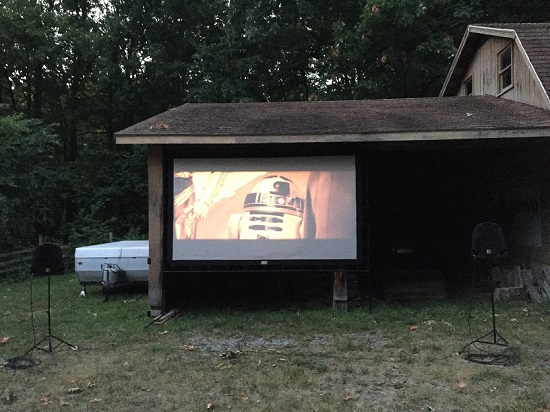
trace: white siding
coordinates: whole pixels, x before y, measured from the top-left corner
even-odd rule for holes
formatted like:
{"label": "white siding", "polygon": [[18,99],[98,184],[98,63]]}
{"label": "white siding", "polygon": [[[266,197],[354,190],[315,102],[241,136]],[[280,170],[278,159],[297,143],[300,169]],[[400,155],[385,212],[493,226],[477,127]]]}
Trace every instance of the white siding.
{"label": "white siding", "polygon": [[[513,40],[498,38],[489,38],[478,50],[473,59],[470,67],[463,77],[463,81],[472,75],[472,95],[482,95],[486,94],[490,95],[499,96],[498,85],[499,74],[498,71],[498,54]],[[528,65],[516,44],[514,43],[512,51],[513,67],[513,87],[500,95],[500,97],[544,108],[548,108],[545,97],[533,75],[531,73]],[[459,94],[464,95],[464,88],[462,87]]]}

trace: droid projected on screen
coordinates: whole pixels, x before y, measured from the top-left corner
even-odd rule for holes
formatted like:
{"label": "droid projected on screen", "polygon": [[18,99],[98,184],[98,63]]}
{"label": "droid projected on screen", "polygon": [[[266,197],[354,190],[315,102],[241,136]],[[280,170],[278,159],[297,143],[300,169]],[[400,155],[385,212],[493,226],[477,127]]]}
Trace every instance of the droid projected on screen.
{"label": "droid projected on screen", "polygon": [[228,228],[228,239],[302,239],[304,235],[304,222],[305,202],[304,197],[295,184],[286,177],[273,175],[264,178],[245,197],[242,214],[233,214],[230,218]]}

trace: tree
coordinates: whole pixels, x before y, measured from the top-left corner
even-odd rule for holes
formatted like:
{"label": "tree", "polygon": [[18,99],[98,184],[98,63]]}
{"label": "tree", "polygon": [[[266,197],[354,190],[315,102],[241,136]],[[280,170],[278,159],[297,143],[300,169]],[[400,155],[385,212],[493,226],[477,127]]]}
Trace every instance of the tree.
{"label": "tree", "polygon": [[330,98],[338,97],[353,98],[385,98],[431,96],[437,95],[451,62],[456,47],[468,23],[476,20],[480,13],[476,0],[463,0],[458,2],[449,0],[429,0],[422,2],[415,0],[382,0],[365,2],[359,21],[353,26],[340,21],[334,25],[334,35],[332,43],[326,47],[324,57],[321,63],[325,72],[326,95]]}
{"label": "tree", "polygon": [[327,24],[315,2],[308,1],[268,0],[255,1],[249,0],[235,0],[228,3],[226,8],[216,15],[211,24],[211,36],[205,38],[197,47],[191,79],[191,99],[197,101],[273,101],[306,100],[311,98],[311,84],[315,73],[311,62],[320,51],[327,32]]}
{"label": "tree", "polygon": [[55,32],[53,22],[53,14],[46,10],[43,3],[29,0],[6,0],[0,7],[0,59],[0,102],[9,106],[13,112],[24,112],[28,117],[43,118],[43,99],[47,82],[45,73],[51,61],[56,56]]}
{"label": "tree", "polygon": [[61,165],[62,154],[60,145],[57,138],[50,128],[37,119],[25,119],[20,115],[0,116],[0,230],[3,234],[0,243],[0,249],[11,249],[36,243],[39,234],[58,239],[63,221],[63,187],[66,177],[65,171]]}
{"label": "tree", "polygon": [[145,147],[141,146],[133,146],[123,151],[113,151],[106,147],[101,140],[84,148],[78,167],[71,171],[71,183],[77,211],[76,219],[68,226],[70,242],[75,245],[106,242],[109,238],[109,232],[117,239],[134,238],[146,238],[148,226],[147,177],[147,157]]}
{"label": "tree", "polygon": [[498,22],[502,23],[509,22],[515,23],[524,22],[548,22],[550,17],[550,3],[546,0],[531,0],[527,2],[519,0],[480,0],[480,7],[481,12],[480,21],[485,22]]}

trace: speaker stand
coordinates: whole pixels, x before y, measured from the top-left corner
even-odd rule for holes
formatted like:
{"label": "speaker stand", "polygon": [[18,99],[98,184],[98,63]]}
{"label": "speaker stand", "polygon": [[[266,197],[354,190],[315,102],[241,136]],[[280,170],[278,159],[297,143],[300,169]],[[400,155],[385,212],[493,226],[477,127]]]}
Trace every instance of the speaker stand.
{"label": "speaker stand", "polygon": [[[21,356],[25,357],[35,349],[42,350],[42,351],[51,353],[53,357],[53,351],[58,347],[63,344],[69,346],[72,350],[77,350],[77,346],[74,345],[52,334],[51,319],[51,275],[48,275],[47,287],[48,291],[48,306],[47,310],[48,328],[48,334]],[[47,347],[46,349],[42,343],[47,342]]]}
{"label": "speaker stand", "polygon": [[471,345],[475,345],[476,343],[506,347],[508,347],[508,341],[497,331],[496,326],[495,301],[495,294],[494,289],[491,295],[492,323],[492,330],[479,338],[474,340],[458,352],[461,353],[467,348]]}
{"label": "speaker stand", "polygon": [[515,348],[510,347],[508,342],[498,331],[496,327],[495,302],[494,290],[491,295],[492,319],[492,330],[464,346],[458,353],[464,359],[473,362],[488,365],[513,365],[519,363],[519,351]]}

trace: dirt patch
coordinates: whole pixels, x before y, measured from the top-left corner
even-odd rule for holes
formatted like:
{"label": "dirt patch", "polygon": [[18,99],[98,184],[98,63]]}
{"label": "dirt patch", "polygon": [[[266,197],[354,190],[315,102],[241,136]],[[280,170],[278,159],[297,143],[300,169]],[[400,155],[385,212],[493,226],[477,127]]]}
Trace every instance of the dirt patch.
{"label": "dirt patch", "polygon": [[201,350],[214,352],[237,351],[278,350],[293,348],[298,348],[313,350],[332,345],[338,340],[344,340],[353,342],[366,348],[379,348],[384,346],[388,341],[377,332],[366,331],[368,332],[342,334],[335,337],[334,335],[315,335],[311,337],[274,337],[268,338],[248,335],[244,333],[236,333],[229,336],[220,335],[206,336],[197,336],[184,340],[184,345],[192,346],[197,349]]}

